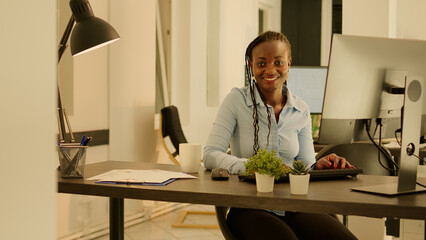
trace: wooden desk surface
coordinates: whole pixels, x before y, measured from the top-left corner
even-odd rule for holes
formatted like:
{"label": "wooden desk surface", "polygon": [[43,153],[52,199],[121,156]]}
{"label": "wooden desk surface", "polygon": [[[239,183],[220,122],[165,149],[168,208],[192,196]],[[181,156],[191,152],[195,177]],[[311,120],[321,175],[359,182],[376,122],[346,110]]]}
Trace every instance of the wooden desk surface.
{"label": "wooden desk surface", "polygon": [[[426,193],[408,194],[395,197],[389,197],[350,191],[350,188],[355,187],[391,183],[397,183],[397,177],[359,175],[357,179],[318,181],[311,181],[308,194],[300,196],[290,194],[289,183],[283,183],[275,184],[273,193],[258,193],[254,183],[248,183],[239,181],[237,176],[232,175],[229,181],[214,181],[210,179],[210,172],[200,169],[199,173],[194,175],[200,177],[196,179],[183,179],[177,180],[165,186],[152,186],[109,184],[97,184],[92,181],[81,179],[62,179],[58,172],[58,192],[76,194],[102,196],[116,198],[124,198],[202,204],[210,205],[283,210],[367,216],[372,217],[394,217],[414,219],[426,219]],[[149,163],[109,161],[105,162],[86,165],[85,177],[88,178],[113,169],[159,169],[175,171],[179,171],[179,167],[175,165],[165,165]]]}

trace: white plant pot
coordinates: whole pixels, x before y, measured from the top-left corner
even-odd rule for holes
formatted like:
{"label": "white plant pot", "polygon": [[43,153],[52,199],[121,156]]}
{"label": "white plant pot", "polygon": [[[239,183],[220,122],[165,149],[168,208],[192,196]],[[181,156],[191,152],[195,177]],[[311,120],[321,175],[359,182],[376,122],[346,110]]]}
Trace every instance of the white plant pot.
{"label": "white plant pot", "polygon": [[296,175],[290,174],[290,188],[291,194],[300,195],[304,195],[308,193],[308,189],[309,185],[310,174],[302,175]]}
{"label": "white plant pot", "polygon": [[256,182],[257,191],[260,192],[271,192],[273,191],[274,183],[274,176],[262,174],[260,174],[257,172],[255,172]]}

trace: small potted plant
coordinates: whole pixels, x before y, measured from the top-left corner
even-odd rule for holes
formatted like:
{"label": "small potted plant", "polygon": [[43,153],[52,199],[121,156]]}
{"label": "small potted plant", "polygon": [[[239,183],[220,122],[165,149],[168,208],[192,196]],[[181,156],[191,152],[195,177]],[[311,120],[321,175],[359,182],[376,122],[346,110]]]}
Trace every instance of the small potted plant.
{"label": "small potted plant", "polygon": [[300,160],[295,160],[297,161],[293,161],[293,168],[292,168],[289,176],[290,186],[290,190],[292,194],[303,195],[308,193],[309,181],[310,176],[309,171],[310,170],[307,166],[307,164],[305,164]]}
{"label": "small potted plant", "polygon": [[282,177],[289,173],[291,169],[284,164],[282,159],[277,156],[274,150],[269,151],[265,149],[259,149],[256,155],[252,156],[248,160],[245,164],[246,169],[245,174],[248,175],[255,174],[256,181],[257,191],[262,192],[273,192],[274,180]]}

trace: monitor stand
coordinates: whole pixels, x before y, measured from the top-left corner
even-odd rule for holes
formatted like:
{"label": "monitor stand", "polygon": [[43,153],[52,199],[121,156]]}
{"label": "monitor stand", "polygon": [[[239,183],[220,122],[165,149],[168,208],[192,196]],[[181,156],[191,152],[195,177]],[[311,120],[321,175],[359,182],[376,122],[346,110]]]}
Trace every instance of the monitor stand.
{"label": "monitor stand", "polygon": [[423,100],[422,95],[423,77],[412,77],[408,76],[405,81],[404,108],[403,116],[402,137],[400,164],[398,174],[398,184],[390,184],[352,188],[353,191],[359,191],[369,193],[388,195],[396,195],[426,191],[426,189],[416,183],[417,179],[417,168],[419,161],[416,156],[419,156],[420,138],[420,131],[422,112],[422,106]]}
{"label": "monitor stand", "polygon": [[426,192],[426,188],[419,185],[416,185],[414,189],[406,190],[398,190],[398,184],[381,184],[383,185],[378,185],[368,186],[353,188],[351,190],[355,191],[382,195],[393,196],[405,194],[422,192]]}

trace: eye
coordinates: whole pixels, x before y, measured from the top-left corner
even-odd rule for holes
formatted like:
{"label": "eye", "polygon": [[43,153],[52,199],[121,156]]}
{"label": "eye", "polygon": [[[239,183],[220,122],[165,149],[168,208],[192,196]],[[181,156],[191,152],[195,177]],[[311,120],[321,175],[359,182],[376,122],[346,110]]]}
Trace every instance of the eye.
{"label": "eye", "polygon": [[257,62],[256,66],[257,65],[259,67],[264,67],[266,65],[265,62]]}
{"label": "eye", "polygon": [[275,65],[277,66],[281,66],[284,65],[284,61],[278,60],[279,61],[275,61]]}

